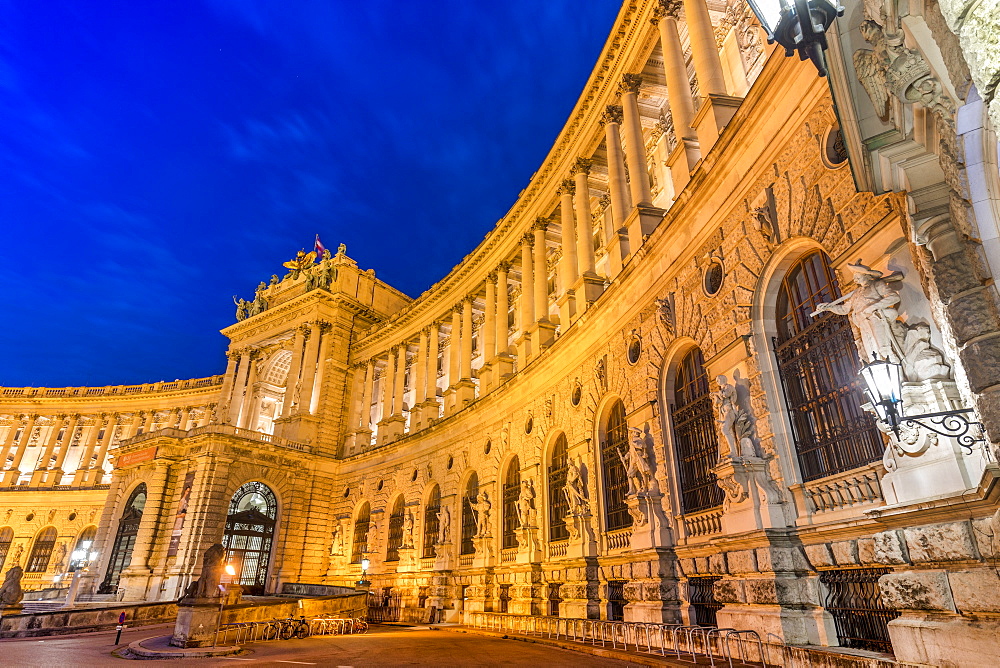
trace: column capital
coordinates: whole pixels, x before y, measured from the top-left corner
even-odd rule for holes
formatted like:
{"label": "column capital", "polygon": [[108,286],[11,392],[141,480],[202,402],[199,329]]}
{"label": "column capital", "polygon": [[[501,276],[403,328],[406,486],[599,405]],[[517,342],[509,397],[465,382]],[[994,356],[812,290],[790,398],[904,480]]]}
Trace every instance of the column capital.
{"label": "column capital", "polygon": [[512,263],[506,260],[501,262],[497,266],[497,270],[498,274],[501,272],[505,273],[509,273],[512,267]]}
{"label": "column capital", "polygon": [[525,245],[532,249],[534,245],[534,240],[533,233],[529,231],[524,234],[522,238],[522,245]]}
{"label": "column capital", "polygon": [[538,216],[535,220],[532,226],[532,230],[540,230],[544,232],[547,228],[551,221],[546,217]]}
{"label": "column capital", "polygon": [[474,302],[478,295],[474,294],[468,294],[462,299],[461,303],[463,307],[467,304],[471,306]]}
{"label": "column capital", "polygon": [[497,283],[498,277],[498,270],[495,270],[488,273],[486,278],[486,282],[488,285]]}
{"label": "column capital", "polygon": [[234,361],[238,360],[241,354],[241,349],[231,349],[226,351],[225,355],[226,355],[227,359]]}
{"label": "column capital", "polygon": [[619,94],[622,95],[629,93],[638,94],[642,84],[643,80],[641,75],[633,73],[625,73],[619,85]]}
{"label": "column capital", "polygon": [[557,190],[558,194],[563,195],[573,195],[575,192],[575,182],[571,179],[564,179],[561,183],[559,189]]}
{"label": "column capital", "polygon": [[671,18],[678,19],[683,5],[682,0],[659,0],[659,4],[655,7],[653,15],[650,20],[655,26],[663,18]]}
{"label": "column capital", "polygon": [[621,124],[623,121],[623,109],[621,105],[607,105],[605,112],[602,115],[600,122],[602,126],[608,124]]}
{"label": "column capital", "polygon": [[571,168],[570,172],[573,176],[579,173],[589,174],[593,164],[593,159],[589,158],[578,157]]}

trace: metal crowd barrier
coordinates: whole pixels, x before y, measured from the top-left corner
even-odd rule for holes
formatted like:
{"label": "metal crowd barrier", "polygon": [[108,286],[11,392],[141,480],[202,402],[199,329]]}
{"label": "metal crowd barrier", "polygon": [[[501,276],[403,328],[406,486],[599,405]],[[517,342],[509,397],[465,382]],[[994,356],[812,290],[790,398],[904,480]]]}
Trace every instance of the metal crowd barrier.
{"label": "metal crowd barrier", "polygon": [[582,642],[600,646],[667,656],[668,652],[678,659],[689,657],[696,664],[700,656],[714,666],[717,658],[732,667],[735,661],[742,665],[780,665],[769,659],[763,642],[757,631],[646,622],[631,622],[517,615],[507,613],[469,612],[468,617],[470,626],[493,631]]}

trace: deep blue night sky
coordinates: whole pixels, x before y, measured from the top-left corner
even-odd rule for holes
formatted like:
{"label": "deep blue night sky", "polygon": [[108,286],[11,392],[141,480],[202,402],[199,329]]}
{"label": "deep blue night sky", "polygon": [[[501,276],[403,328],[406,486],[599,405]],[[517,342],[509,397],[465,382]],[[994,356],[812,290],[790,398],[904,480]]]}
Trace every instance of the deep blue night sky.
{"label": "deep blue night sky", "polygon": [[235,321],[231,295],[248,296],[300,248],[310,249],[316,232],[331,250],[342,241],[361,266],[415,297],[458,263],[509,208],[551,146],[588,78],[620,6],[619,0],[437,0],[424,2],[376,0],[162,0],[120,1],[0,0],[0,203],[2,296],[0,385],[70,386],[138,383],[209,375],[223,371],[226,340],[217,330]]}

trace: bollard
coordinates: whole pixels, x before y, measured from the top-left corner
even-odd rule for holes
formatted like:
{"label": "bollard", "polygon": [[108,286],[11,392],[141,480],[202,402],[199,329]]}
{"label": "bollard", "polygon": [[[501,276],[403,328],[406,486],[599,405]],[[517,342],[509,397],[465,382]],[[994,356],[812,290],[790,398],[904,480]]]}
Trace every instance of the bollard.
{"label": "bollard", "polygon": [[120,645],[120,640],[122,631],[125,627],[124,623],[126,618],[126,614],[127,613],[123,612],[119,614],[118,624],[116,628],[117,631],[115,643],[116,647],[119,643]]}

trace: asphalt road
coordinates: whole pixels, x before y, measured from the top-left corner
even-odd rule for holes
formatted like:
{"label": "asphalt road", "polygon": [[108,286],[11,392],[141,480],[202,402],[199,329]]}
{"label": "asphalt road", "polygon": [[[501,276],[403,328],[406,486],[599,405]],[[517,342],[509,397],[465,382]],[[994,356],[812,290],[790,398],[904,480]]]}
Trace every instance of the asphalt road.
{"label": "asphalt road", "polygon": [[[234,668],[241,665],[290,668],[294,666],[367,667],[392,666],[543,666],[550,668],[564,666],[578,668],[624,666],[628,664],[576,652],[523,642],[419,627],[373,627],[369,634],[350,636],[328,636],[254,643],[247,646],[251,651],[240,656],[213,658],[174,659],[169,663]],[[14,667],[57,667],[61,668],[99,666],[108,668],[136,663],[113,656],[115,632],[102,632],[75,636],[0,641],[0,665]],[[123,633],[121,647],[140,639],[168,634],[173,630],[172,625],[129,629]]]}

